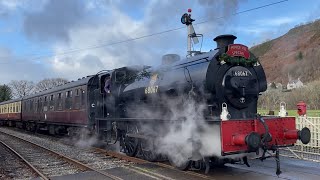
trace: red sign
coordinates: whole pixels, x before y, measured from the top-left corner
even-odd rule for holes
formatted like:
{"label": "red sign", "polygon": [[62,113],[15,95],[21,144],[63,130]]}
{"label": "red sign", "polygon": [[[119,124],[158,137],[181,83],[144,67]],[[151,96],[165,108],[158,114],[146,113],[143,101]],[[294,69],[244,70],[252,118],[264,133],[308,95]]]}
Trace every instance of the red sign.
{"label": "red sign", "polygon": [[230,56],[233,57],[239,56],[248,59],[250,58],[250,53],[248,47],[241,44],[230,44],[229,46],[228,44],[228,49],[226,53]]}

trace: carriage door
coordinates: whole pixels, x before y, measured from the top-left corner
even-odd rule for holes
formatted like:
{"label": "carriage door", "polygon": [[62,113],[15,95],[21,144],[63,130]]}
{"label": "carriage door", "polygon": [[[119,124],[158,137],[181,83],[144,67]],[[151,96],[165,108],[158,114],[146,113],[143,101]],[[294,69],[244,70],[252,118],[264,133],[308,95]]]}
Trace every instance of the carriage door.
{"label": "carriage door", "polygon": [[96,124],[97,110],[96,111],[97,105],[97,101],[95,93],[96,93],[96,89],[100,90],[99,89],[98,82],[98,78],[91,78],[88,82],[87,91],[88,95],[87,96],[87,101],[88,107],[87,105],[88,111],[88,113],[89,125],[92,126]]}
{"label": "carriage door", "polygon": [[111,111],[113,103],[112,102],[113,96],[111,88],[113,87],[112,79],[111,74],[105,74],[100,77],[100,90],[101,100],[101,104],[99,107],[101,114],[101,118],[107,118],[112,116]]}

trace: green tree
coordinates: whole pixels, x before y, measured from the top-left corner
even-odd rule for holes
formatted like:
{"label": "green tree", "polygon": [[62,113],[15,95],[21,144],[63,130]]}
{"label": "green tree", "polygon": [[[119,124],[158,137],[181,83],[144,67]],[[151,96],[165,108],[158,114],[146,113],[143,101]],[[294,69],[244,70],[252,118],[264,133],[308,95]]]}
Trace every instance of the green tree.
{"label": "green tree", "polygon": [[0,102],[6,101],[11,99],[12,97],[12,92],[9,86],[5,85],[0,85]]}
{"label": "green tree", "polygon": [[303,54],[300,50],[299,52],[296,58],[297,58],[297,60],[301,61],[303,58]]}

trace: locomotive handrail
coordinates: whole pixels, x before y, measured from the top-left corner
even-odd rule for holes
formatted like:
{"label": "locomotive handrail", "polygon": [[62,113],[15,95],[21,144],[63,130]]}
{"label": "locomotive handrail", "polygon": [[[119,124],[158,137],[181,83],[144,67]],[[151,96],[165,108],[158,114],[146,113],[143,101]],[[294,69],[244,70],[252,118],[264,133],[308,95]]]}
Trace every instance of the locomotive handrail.
{"label": "locomotive handrail", "polygon": [[264,127],[265,129],[265,133],[262,139],[261,140],[264,144],[267,138],[270,134],[269,133],[269,129],[264,120],[262,117],[258,115],[257,117]]}

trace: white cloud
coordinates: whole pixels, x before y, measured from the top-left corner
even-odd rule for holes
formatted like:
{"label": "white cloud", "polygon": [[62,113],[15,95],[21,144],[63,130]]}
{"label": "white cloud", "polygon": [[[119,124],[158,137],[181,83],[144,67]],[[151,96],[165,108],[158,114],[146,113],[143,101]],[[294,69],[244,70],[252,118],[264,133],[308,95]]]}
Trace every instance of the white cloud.
{"label": "white cloud", "polygon": [[308,21],[312,21],[316,19],[319,19],[320,17],[320,3],[319,5],[314,8],[316,9],[313,9],[310,13],[307,18]]}
{"label": "white cloud", "polygon": [[[117,1],[112,1],[102,9],[101,5],[99,10],[108,12],[108,14],[102,19],[93,23],[84,23],[81,27],[69,29],[69,42],[60,42],[54,45],[54,52],[59,54],[67,49],[76,49],[97,44],[108,44],[142,36],[145,35],[163,31],[173,27],[179,27],[183,26],[180,22],[180,17],[190,6],[199,10],[192,15],[200,18],[200,14],[206,14],[208,18],[213,18],[232,13],[237,9],[238,4],[235,0],[227,2],[221,0],[217,2],[193,1],[191,3],[183,1],[174,4],[170,1],[149,1],[146,5],[145,2],[137,1],[140,5],[145,7],[143,17],[138,19],[128,15],[133,12],[127,12],[125,6],[130,6],[126,3]],[[53,68],[55,72],[72,79],[90,74],[94,74],[102,69],[111,69],[124,66],[140,64],[149,65],[159,65],[161,62],[161,56],[167,53],[176,53],[185,56],[186,52],[186,28],[181,30],[124,43],[80,52],[61,57],[58,56],[53,59]],[[213,39],[212,32],[218,33],[225,28],[228,21],[231,17],[223,22],[219,21],[213,21],[202,26],[197,26],[196,32],[210,34],[212,37],[208,37],[212,43],[212,47],[215,47],[215,43],[211,40]],[[96,64],[101,61],[101,67],[95,66],[88,66],[84,61],[90,61],[87,57],[95,57]],[[97,8],[96,4],[90,3],[86,7],[92,10]]]}
{"label": "white cloud", "polygon": [[[64,56],[58,56],[54,58],[53,65],[54,70],[58,73],[71,78],[77,78],[73,76],[84,76],[90,74],[94,74],[103,69],[109,69],[132,64],[142,64],[147,59],[152,59],[150,55],[147,55],[152,52],[146,51],[148,42],[150,44],[148,40],[143,39],[135,42],[130,42],[123,44],[90,49],[71,54]],[[62,53],[67,49],[77,49],[83,47],[90,47],[90,45],[103,44],[107,45],[111,43],[132,38],[146,33],[145,26],[139,22],[132,19],[128,16],[114,9],[110,18],[112,21],[106,24],[102,23],[91,25],[83,26],[77,29],[72,29],[69,36],[70,40],[69,43],[59,43],[54,46],[54,50],[57,54]],[[91,59],[87,57],[95,57]]]}
{"label": "white cloud", "polygon": [[22,5],[25,1],[23,0],[1,0],[0,2],[0,6],[2,6],[11,10],[16,8]]}
{"label": "white cloud", "polygon": [[250,42],[249,46],[259,44],[268,40],[275,38],[284,34],[300,22],[303,21],[303,17],[297,14],[295,15],[297,16],[285,16],[273,18],[263,19],[257,19],[246,25],[244,24],[240,25],[242,26],[235,27],[236,31],[237,32],[242,33],[243,36],[248,36],[251,42]]}
{"label": "white cloud", "polygon": [[[161,63],[161,55],[169,53],[175,53],[185,56],[186,52],[186,29],[184,29],[120,44],[98,48],[91,48],[64,55],[59,55],[69,50],[76,49],[82,49],[86,47],[103,44],[108,44],[142,36],[163,31],[172,28],[184,26],[180,23],[180,17],[189,8],[198,9],[193,13],[193,17],[198,20],[204,16],[209,19],[227,15],[236,11],[238,6],[238,0],[226,1],[222,0],[214,1],[201,0],[185,1],[179,1],[179,3],[174,3],[168,0],[138,1],[123,1],[113,0],[107,1],[103,0],[87,1],[64,1],[42,0],[39,6],[35,6],[36,0],[31,0],[24,4],[26,10],[22,21],[24,30],[21,30],[28,39],[34,43],[45,43],[50,44],[51,49],[57,56],[49,58],[49,60],[39,60],[40,63],[33,63],[29,66],[37,66],[39,70],[28,68],[22,71],[29,75],[30,80],[51,76],[66,78],[70,80],[95,73],[103,69],[111,69],[123,66],[140,64],[149,65],[157,65]],[[220,21],[212,21],[203,25],[196,27],[196,31],[205,35],[212,43],[213,48],[215,44],[212,40],[214,36],[219,34],[219,30],[223,30],[228,24],[233,17]],[[47,70],[42,76],[43,69]],[[17,76],[11,79],[22,78]],[[39,72],[40,76],[35,76]],[[29,69],[34,70],[31,73]],[[77,14],[81,14],[80,18]]]}
{"label": "white cloud", "polygon": [[259,26],[277,26],[285,24],[293,23],[297,23],[299,22],[299,18],[297,17],[278,17],[278,18],[262,19],[256,20],[256,23],[255,24]]}
{"label": "white cloud", "polygon": [[30,62],[20,58],[14,56],[12,52],[8,49],[6,48],[0,47],[0,70],[1,74],[0,79],[0,84],[6,84],[10,82],[12,80],[25,80],[36,81],[40,80],[44,78],[54,77],[55,76],[52,72],[52,70],[44,65],[39,63]]}
{"label": "white cloud", "polygon": [[240,33],[243,32],[241,33],[252,34],[260,34],[266,31],[269,31],[270,29],[259,27],[254,27],[256,26],[248,27],[243,26],[236,28],[238,30],[236,31]]}

